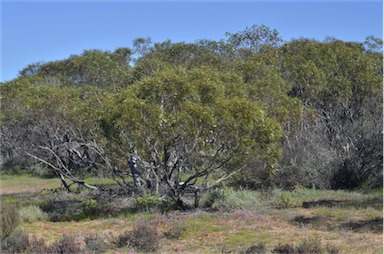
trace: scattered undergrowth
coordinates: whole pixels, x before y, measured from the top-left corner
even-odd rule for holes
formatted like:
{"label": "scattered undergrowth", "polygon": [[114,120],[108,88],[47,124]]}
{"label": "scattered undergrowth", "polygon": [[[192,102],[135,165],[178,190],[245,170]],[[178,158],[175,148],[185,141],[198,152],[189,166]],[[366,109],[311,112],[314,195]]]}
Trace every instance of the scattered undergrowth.
{"label": "scattered undergrowth", "polygon": [[47,190],[31,193],[8,194],[0,196],[2,213],[3,227],[8,226],[7,230],[3,228],[2,253],[57,253],[58,249],[64,249],[73,253],[125,253],[129,252],[206,253],[382,253],[383,248],[382,241],[383,233],[382,199],[383,195],[381,191],[366,191],[357,192],[335,191],[298,188],[292,191],[285,191],[277,189],[260,192],[224,188],[207,193],[201,200],[202,208],[185,212],[175,211],[169,201],[150,195],[139,198],[135,197],[117,197],[107,201],[99,198],[95,192],[69,193],[57,190]]}

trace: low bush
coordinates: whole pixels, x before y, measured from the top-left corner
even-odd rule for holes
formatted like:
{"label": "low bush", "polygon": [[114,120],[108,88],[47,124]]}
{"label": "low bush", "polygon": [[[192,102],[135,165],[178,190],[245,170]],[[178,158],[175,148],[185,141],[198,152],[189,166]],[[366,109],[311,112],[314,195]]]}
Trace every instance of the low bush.
{"label": "low bush", "polygon": [[92,234],[85,236],[84,241],[85,241],[87,250],[88,250],[93,253],[101,253],[105,252],[108,247],[108,246],[105,241],[105,236],[100,234]]}
{"label": "low bush", "polygon": [[20,218],[18,209],[13,205],[3,203],[0,207],[1,224],[0,239],[2,240],[11,235],[12,233],[19,224],[20,222]]}
{"label": "low bush", "polygon": [[126,248],[131,247],[144,252],[153,252],[157,250],[159,246],[160,237],[155,226],[150,225],[145,222],[141,222],[136,224],[132,231],[125,232],[118,236],[118,242],[117,240],[118,247],[124,247]]}
{"label": "low bush", "polygon": [[266,250],[265,244],[256,244],[258,245],[253,245],[246,249],[245,254],[262,254],[267,253],[267,248]]}
{"label": "low bush", "polygon": [[226,188],[224,189],[218,189],[210,191],[205,195],[203,205],[208,208],[219,209],[229,210],[234,209],[246,209],[257,206],[259,203],[259,197],[256,192],[249,191],[243,190],[239,190],[237,191],[231,188]]}
{"label": "low bush", "polygon": [[336,246],[328,244],[327,243],[326,250],[329,254],[336,254],[340,253],[340,248]]}
{"label": "low bush", "polygon": [[322,253],[323,251],[320,240],[313,238],[309,239],[305,239],[302,241],[301,242],[297,248],[297,253],[309,254],[313,254]]}
{"label": "low bush", "polygon": [[186,232],[187,228],[184,224],[177,223],[173,223],[175,224],[172,224],[171,228],[167,230],[164,234],[164,236],[168,239],[180,239],[185,232]]}
{"label": "low bush", "polygon": [[1,253],[22,253],[26,251],[29,246],[29,241],[28,234],[26,234],[24,230],[20,229],[19,229],[15,231],[1,242]]}
{"label": "low bush", "polygon": [[29,242],[29,246],[27,254],[28,253],[34,254],[37,253],[49,253],[51,252],[50,248],[46,245],[45,241],[43,238],[39,238],[39,239],[35,237],[32,237]]}
{"label": "low bush", "polygon": [[296,253],[296,249],[293,245],[287,244],[280,244],[276,246],[272,251],[272,253],[291,254],[292,254]]}
{"label": "low bush", "polygon": [[302,198],[295,194],[295,192],[286,191],[282,191],[278,189],[274,189],[272,193],[271,201],[272,205],[273,206],[278,209],[285,209],[289,208],[300,207],[302,204]]}
{"label": "low bush", "polygon": [[40,207],[33,205],[29,205],[31,206],[22,207],[19,212],[21,221],[26,222],[32,223],[33,222],[42,220],[46,220],[48,219],[48,215],[41,210]]}
{"label": "low bush", "polygon": [[170,199],[166,199],[162,198],[157,195],[152,195],[147,194],[140,196],[135,199],[135,209],[140,212],[153,212],[158,211],[164,213],[164,212],[168,212],[179,209],[177,205],[174,201]]}
{"label": "low bush", "polygon": [[82,212],[85,217],[91,218],[95,218],[108,214],[108,208],[107,204],[97,202],[96,200],[92,199],[85,201],[82,205]]}
{"label": "low bush", "polygon": [[138,211],[142,211],[149,212],[154,209],[158,209],[161,205],[161,202],[158,195],[149,195],[145,194],[147,195],[140,196],[135,199],[135,207]]}
{"label": "low bush", "polygon": [[306,254],[314,254],[323,253],[336,254],[340,253],[340,249],[337,247],[329,244],[325,247],[323,247],[320,240],[313,238],[308,238],[310,239],[305,239],[301,241],[297,247],[294,246],[289,244],[283,244],[285,245],[280,244],[275,247],[272,251],[272,253],[280,253],[289,254],[293,253]]}
{"label": "low bush", "polygon": [[70,253],[72,254],[83,253],[79,244],[79,243],[76,242],[74,237],[69,235],[63,235],[63,237],[57,241],[52,244],[53,245],[49,247],[49,252],[47,253],[56,254]]}

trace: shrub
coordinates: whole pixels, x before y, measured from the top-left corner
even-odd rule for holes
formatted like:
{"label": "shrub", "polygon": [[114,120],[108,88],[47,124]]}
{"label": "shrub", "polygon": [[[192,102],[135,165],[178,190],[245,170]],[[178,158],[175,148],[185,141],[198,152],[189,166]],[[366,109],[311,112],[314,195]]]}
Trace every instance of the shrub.
{"label": "shrub", "polygon": [[135,201],[135,209],[138,211],[143,211],[147,212],[160,211],[163,213],[165,212],[169,212],[175,210],[179,208],[174,200],[161,198],[157,195],[150,195],[146,194],[144,195],[136,198]]}
{"label": "shrub", "polygon": [[320,240],[313,238],[309,239],[306,239],[302,241],[301,242],[297,248],[297,253],[314,254],[318,253],[322,253],[323,250],[321,244]]}
{"label": "shrub", "polygon": [[185,225],[184,224],[174,223],[169,230],[164,233],[164,236],[168,239],[180,239],[184,233],[185,233],[187,229]]}
{"label": "shrub", "polygon": [[42,238],[39,239],[35,237],[33,237],[30,239],[28,253],[34,254],[35,253],[49,253],[51,252],[50,248],[46,245],[45,240]]}
{"label": "shrub", "polygon": [[272,251],[272,253],[285,253],[289,254],[293,253],[297,253],[314,254],[321,253],[338,254],[341,250],[337,247],[329,244],[324,248],[321,244],[320,240],[313,238],[309,238],[311,239],[306,239],[300,242],[299,246],[296,247],[292,245],[288,244],[283,245],[281,244],[277,245]]}
{"label": "shrub", "polygon": [[1,247],[2,253],[21,253],[25,251],[29,246],[29,242],[28,235],[21,229],[15,231],[9,236],[1,242]]}
{"label": "shrub", "polygon": [[291,208],[301,206],[302,202],[300,198],[299,197],[295,197],[293,193],[288,191],[286,191],[274,190],[274,196],[272,199],[273,204],[276,208],[281,209]]}
{"label": "shrub", "polygon": [[138,197],[135,200],[135,206],[138,211],[144,211],[148,212],[153,209],[157,209],[161,207],[161,202],[158,195],[149,195],[145,194],[145,195]]}
{"label": "shrub", "polygon": [[294,199],[291,193],[286,191],[284,191],[281,193],[280,200],[280,208],[289,208],[294,206]]}
{"label": "shrub", "polygon": [[132,247],[138,250],[145,252],[153,252],[157,250],[159,245],[159,239],[160,241],[159,235],[155,226],[152,226],[144,222],[136,224],[133,230],[129,232],[125,232],[118,236],[118,247]]}
{"label": "shrub", "polygon": [[215,209],[223,209],[227,210],[236,209],[245,209],[253,207],[259,203],[258,197],[255,192],[242,190],[235,191],[234,189],[230,188],[225,188],[225,189],[209,191],[206,195],[204,205],[205,207],[209,207]]}
{"label": "shrub", "polygon": [[48,215],[41,210],[40,207],[33,205],[29,205],[31,206],[22,207],[19,212],[21,221],[26,222],[33,222],[42,220],[46,220],[48,219]]}
{"label": "shrub", "polygon": [[329,254],[336,254],[340,253],[340,248],[336,246],[328,244],[327,243],[326,249]]}
{"label": "shrub", "polygon": [[82,251],[80,245],[77,243],[76,242],[73,236],[65,235],[63,235],[63,237],[57,241],[53,243],[51,247],[49,249],[49,253],[56,254],[70,253],[73,254],[78,253],[82,253]]}
{"label": "shrub", "polygon": [[130,245],[131,236],[131,232],[126,231],[122,233],[118,236],[117,242],[117,246],[120,248],[128,248]]}
{"label": "shrub", "polygon": [[19,224],[20,222],[20,218],[19,213],[16,207],[12,205],[6,204],[2,204],[0,208],[1,224],[1,229],[0,236],[1,240],[2,240],[11,235],[12,233]]}
{"label": "shrub", "polygon": [[245,252],[245,254],[262,254],[267,252],[267,250],[264,244],[259,244],[257,245],[253,245],[248,248]]}
{"label": "shrub", "polygon": [[84,240],[86,244],[86,248],[89,250],[94,252],[95,253],[101,253],[105,252],[108,246],[107,245],[105,241],[105,237],[104,235],[96,234],[90,234],[85,237]]}
{"label": "shrub", "polygon": [[82,205],[82,211],[85,217],[95,218],[108,213],[108,208],[106,205],[106,204],[99,203],[95,200],[93,199],[92,199],[85,201]]}
{"label": "shrub", "polygon": [[290,254],[296,253],[296,250],[294,246],[289,244],[284,244],[286,245],[279,244],[279,245],[275,247],[272,251],[273,253]]}

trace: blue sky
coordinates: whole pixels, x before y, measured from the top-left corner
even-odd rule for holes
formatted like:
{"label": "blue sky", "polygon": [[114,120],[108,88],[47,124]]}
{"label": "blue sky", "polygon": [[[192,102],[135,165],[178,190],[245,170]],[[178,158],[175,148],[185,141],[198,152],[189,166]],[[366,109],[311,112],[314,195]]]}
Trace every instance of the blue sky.
{"label": "blue sky", "polygon": [[332,36],[345,41],[364,41],[365,37],[371,35],[382,38],[383,34],[383,9],[381,1],[348,1],[344,0],[292,1],[285,0],[275,1],[185,1],[92,1],[88,0],[78,1],[35,1],[1,0],[1,70],[0,81],[6,81],[15,78],[20,70],[30,63],[63,59],[73,54],[79,54],[86,49],[113,50],[118,47],[130,47],[134,39],[140,37],[150,37],[157,43],[165,40],[193,42],[198,39],[208,39],[219,40],[225,37],[225,32],[235,33],[255,24],[276,28],[285,41],[301,37],[323,40],[327,36]]}

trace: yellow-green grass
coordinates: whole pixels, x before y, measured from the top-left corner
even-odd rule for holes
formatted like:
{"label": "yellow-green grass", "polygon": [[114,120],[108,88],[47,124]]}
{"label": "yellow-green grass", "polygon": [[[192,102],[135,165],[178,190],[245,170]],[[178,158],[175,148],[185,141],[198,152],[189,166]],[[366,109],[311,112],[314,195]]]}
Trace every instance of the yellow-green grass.
{"label": "yellow-green grass", "polygon": [[33,176],[29,174],[12,175],[8,174],[0,174],[0,195],[8,194],[25,193],[32,193],[40,191],[44,189],[56,188],[60,187],[60,180],[55,178],[49,179],[42,178]]}
{"label": "yellow-green grass", "polygon": [[[60,179],[56,178],[43,178],[29,174],[0,174],[0,195],[10,194],[29,193],[33,193],[41,191],[45,189],[51,189],[58,188],[62,185]],[[84,181],[92,185],[99,185],[101,184],[106,185],[110,185],[114,183],[113,179],[92,177],[87,177]]]}

